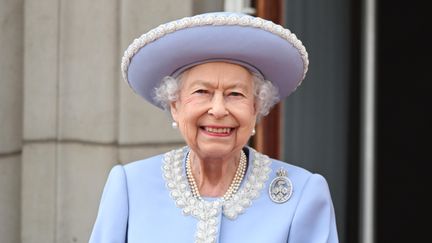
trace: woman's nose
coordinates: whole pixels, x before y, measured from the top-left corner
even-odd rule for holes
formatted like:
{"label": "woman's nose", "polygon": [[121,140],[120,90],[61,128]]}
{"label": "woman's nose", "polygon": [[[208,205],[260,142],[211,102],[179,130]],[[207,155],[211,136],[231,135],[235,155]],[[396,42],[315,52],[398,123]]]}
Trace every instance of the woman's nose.
{"label": "woman's nose", "polygon": [[208,114],[210,114],[214,116],[216,118],[221,118],[228,115],[229,113],[226,107],[225,101],[223,95],[219,94],[215,94],[212,99],[210,109],[208,110]]}

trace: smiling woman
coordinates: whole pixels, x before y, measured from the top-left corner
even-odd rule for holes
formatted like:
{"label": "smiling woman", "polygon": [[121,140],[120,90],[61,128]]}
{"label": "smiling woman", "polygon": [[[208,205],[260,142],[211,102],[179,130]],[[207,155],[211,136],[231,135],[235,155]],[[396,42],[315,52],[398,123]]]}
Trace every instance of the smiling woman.
{"label": "smiling woman", "polygon": [[[195,66],[188,70],[182,78],[179,99],[171,103],[171,113],[174,120],[179,123],[179,128],[182,134],[192,151],[192,157],[197,156],[201,160],[219,161],[219,163],[224,163],[233,164],[232,161],[226,161],[229,157],[238,161],[240,151],[247,142],[252,134],[255,124],[257,111],[255,110],[254,100],[252,76],[249,71],[239,65],[221,62],[213,62]],[[233,172],[226,174],[233,175]]]}
{"label": "smiling woman", "polygon": [[203,196],[220,197],[227,191],[238,167],[238,162],[240,158],[240,152],[249,139],[255,126],[256,112],[254,101],[252,77],[248,70],[238,65],[222,62],[212,62],[195,66],[186,72],[182,79],[179,99],[171,103],[171,113],[174,120],[179,123],[179,128],[191,151],[189,155],[194,163],[192,174],[197,178],[198,186]]}
{"label": "smiling woman", "polygon": [[269,112],[272,106],[295,90],[304,78],[308,65],[308,54],[301,42],[288,30],[269,21],[236,13],[208,13],[171,22],[157,27],[134,41],[126,51],[122,62],[123,76],[134,91],[155,106],[171,113],[174,127],[178,128],[188,146],[167,153],[113,168],[106,183],[90,242],[243,242],[256,243],[303,242],[307,243],[338,242],[333,205],[327,183],[323,177],[296,166],[272,159],[246,145],[253,134],[256,123]]}

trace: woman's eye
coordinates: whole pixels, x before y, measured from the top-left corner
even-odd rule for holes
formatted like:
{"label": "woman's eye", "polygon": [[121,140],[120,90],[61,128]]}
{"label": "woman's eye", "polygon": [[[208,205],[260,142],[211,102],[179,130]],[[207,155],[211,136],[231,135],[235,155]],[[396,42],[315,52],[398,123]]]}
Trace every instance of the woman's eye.
{"label": "woman's eye", "polygon": [[204,94],[208,93],[208,91],[203,89],[200,89],[195,91],[192,93],[200,94]]}
{"label": "woman's eye", "polygon": [[228,94],[231,96],[243,96],[243,94],[239,92],[232,92]]}

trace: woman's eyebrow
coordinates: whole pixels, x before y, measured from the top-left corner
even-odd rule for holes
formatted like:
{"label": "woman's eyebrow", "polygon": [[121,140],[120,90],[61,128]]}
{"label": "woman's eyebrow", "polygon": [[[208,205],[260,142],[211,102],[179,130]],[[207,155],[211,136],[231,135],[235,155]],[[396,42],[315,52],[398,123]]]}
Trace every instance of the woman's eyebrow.
{"label": "woman's eyebrow", "polygon": [[243,83],[233,83],[235,84],[227,85],[228,90],[229,89],[238,88],[243,90],[247,90],[247,85]]}
{"label": "woman's eyebrow", "polygon": [[[195,79],[197,80],[193,80],[188,86],[189,87],[203,86],[207,88],[214,88],[214,84],[211,82],[206,80],[200,79]],[[246,84],[239,82],[235,82],[231,84],[227,84],[223,86],[226,89],[233,89],[238,88],[242,90],[248,90],[248,88]]]}
{"label": "woman's eyebrow", "polygon": [[208,81],[200,79],[198,79],[193,81],[187,86],[191,87],[198,86],[204,86],[209,88],[214,86],[213,85],[210,81]]}

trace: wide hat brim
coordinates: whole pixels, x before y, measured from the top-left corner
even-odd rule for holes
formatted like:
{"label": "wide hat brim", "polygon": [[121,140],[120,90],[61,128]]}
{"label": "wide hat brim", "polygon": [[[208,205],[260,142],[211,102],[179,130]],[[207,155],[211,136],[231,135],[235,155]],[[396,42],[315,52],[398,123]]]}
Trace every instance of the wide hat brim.
{"label": "wide hat brim", "polygon": [[134,91],[148,101],[158,107],[163,108],[154,99],[154,90],[165,76],[174,76],[183,70],[196,64],[214,61],[225,61],[240,64],[253,71],[258,71],[265,79],[270,81],[278,88],[279,98],[283,99],[292,93],[300,84],[304,78],[308,67],[308,55],[302,43],[287,29],[270,21],[255,17],[234,13],[209,13],[185,18],[162,25],[146,33],[132,43],[125,52],[122,62],[123,77]]}

